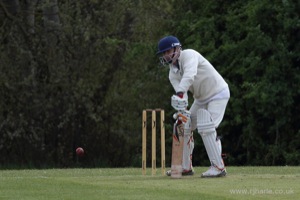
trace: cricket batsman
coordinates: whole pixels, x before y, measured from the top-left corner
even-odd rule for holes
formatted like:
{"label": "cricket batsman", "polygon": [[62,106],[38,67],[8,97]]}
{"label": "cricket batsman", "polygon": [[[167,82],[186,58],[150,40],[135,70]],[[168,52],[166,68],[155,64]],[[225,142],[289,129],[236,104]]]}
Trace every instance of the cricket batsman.
{"label": "cricket batsman", "polygon": [[[172,107],[187,118],[184,127],[184,137],[182,171],[182,175],[193,175],[192,156],[194,146],[194,142],[192,133],[196,128],[202,139],[211,165],[207,171],[202,173],[201,177],[221,177],[226,175],[226,169],[222,157],[222,151],[221,142],[216,131],[222,120],[230,97],[230,93],[228,85],[220,74],[216,70],[208,60],[203,57],[200,53],[192,49],[182,49],[180,42],[175,36],[167,36],[158,41],[158,53],[161,64],[169,66],[169,79],[174,89],[176,94],[171,97],[171,103]],[[188,102],[188,90],[193,96],[194,100],[189,110],[187,110]],[[171,176],[171,172],[167,171],[167,175]]]}

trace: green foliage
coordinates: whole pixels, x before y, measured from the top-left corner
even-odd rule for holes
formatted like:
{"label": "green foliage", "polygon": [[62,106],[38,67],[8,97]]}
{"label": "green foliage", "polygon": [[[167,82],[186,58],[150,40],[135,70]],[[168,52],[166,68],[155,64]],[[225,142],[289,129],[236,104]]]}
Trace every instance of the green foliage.
{"label": "green foliage", "polygon": [[272,4],[268,1],[237,1],[229,3],[218,1],[185,2],[177,1],[180,5],[176,13],[180,13],[179,10],[185,10],[186,12],[176,15],[173,26],[175,33],[181,40],[185,48],[193,48],[199,50],[204,56],[208,58],[229,83],[231,93],[231,97],[226,114],[218,133],[224,136],[223,145],[225,152],[229,152],[229,163],[238,164],[273,165],[288,164],[298,165],[299,148],[293,152],[290,148],[292,139],[299,143],[298,134],[297,115],[295,110],[299,110],[298,102],[299,96],[299,38],[299,15],[297,11],[300,5],[294,1],[277,1]]}
{"label": "green foliage", "polygon": [[[223,151],[229,154],[228,163],[238,165],[299,165],[299,145],[300,139],[298,114],[300,110],[299,101],[299,74],[300,42],[299,3],[295,1],[278,1],[271,3],[267,1],[186,1],[176,0],[169,2],[155,0],[150,2],[129,0],[107,1],[85,0],[87,1],[59,1],[59,22],[52,21],[45,23],[44,8],[50,5],[40,3],[36,5],[34,31],[30,33],[26,19],[25,2],[13,1],[12,5],[19,5],[7,10],[7,1],[0,1],[0,71],[0,149],[4,156],[0,158],[0,166],[23,166],[28,167],[63,166],[67,167],[76,165],[75,147],[82,146],[87,154],[79,161],[85,166],[93,167],[140,166],[141,146],[141,113],[144,108],[164,108],[166,112],[167,160],[170,156],[172,115],[169,99],[173,92],[168,79],[168,69],[159,67],[156,55],[157,41],[163,36],[168,34],[177,35],[184,47],[196,49],[208,59],[224,77],[230,86],[231,98],[223,122],[218,131],[223,137]],[[208,165],[207,158],[200,136],[195,131],[196,145],[194,160],[196,165]]]}
{"label": "green foliage", "polygon": [[[160,32],[152,28],[156,23],[157,28],[163,25],[157,10],[162,3],[158,2],[144,3],[133,1],[121,1],[117,2],[105,1],[84,1],[80,2],[60,2],[60,14],[61,28],[57,32],[49,33],[45,32],[41,10],[43,5],[38,6],[35,14],[36,20],[34,35],[27,33],[22,18],[17,16],[14,20],[6,18],[1,26],[1,95],[1,132],[0,149],[6,156],[1,158],[1,165],[7,165],[16,163],[25,166],[32,162],[35,167],[47,165],[60,166],[72,166],[77,159],[74,153],[77,146],[83,146],[86,152],[84,163],[89,166],[129,166],[134,158],[139,154],[140,138],[141,110],[145,108],[164,107],[167,103],[161,104],[161,99],[166,97],[158,90],[162,81],[167,85],[165,76],[158,67],[154,53],[156,46],[153,41],[157,41]],[[150,22],[144,23],[149,18]]]}

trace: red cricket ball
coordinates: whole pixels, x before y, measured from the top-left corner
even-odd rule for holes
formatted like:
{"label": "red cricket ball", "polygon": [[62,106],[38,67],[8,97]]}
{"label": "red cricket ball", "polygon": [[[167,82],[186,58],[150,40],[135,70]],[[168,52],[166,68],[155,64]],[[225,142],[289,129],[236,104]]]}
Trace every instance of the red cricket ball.
{"label": "red cricket ball", "polygon": [[83,148],[79,147],[76,149],[76,152],[77,156],[83,156],[84,155],[84,151]]}

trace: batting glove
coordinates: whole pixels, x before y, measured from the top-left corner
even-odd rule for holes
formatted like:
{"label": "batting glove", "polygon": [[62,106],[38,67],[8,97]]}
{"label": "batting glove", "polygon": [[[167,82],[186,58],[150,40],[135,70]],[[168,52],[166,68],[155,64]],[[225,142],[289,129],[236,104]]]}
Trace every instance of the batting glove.
{"label": "batting glove", "polygon": [[171,104],[174,109],[179,111],[181,110],[185,110],[187,108],[188,104],[188,100],[177,95],[173,95],[171,98]]}
{"label": "batting glove", "polygon": [[183,110],[179,111],[173,115],[173,117],[176,121],[177,118],[179,120],[184,124],[190,119],[191,113],[190,111],[186,110]]}

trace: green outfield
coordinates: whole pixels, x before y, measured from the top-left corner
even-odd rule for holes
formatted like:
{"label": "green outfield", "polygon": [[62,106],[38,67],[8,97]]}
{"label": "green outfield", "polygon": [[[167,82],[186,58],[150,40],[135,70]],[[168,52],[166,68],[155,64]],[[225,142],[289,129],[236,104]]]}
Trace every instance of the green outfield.
{"label": "green outfield", "polygon": [[157,175],[151,176],[149,168],[148,175],[144,176],[141,175],[141,169],[135,168],[121,168],[115,169],[109,168],[99,169],[62,169],[28,170],[0,170],[0,200],[33,200],[37,199],[42,200],[46,199],[65,200],[91,200],[95,199],[116,200],[155,200],[159,199],[168,200],[177,200],[223,199],[281,199],[300,199],[300,167],[289,167],[227,167],[228,176],[223,178],[215,178],[207,179],[199,178],[201,172],[207,168],[201,167],[195,167],[196,174],[192,177],[187,177],[175,180],[165,176],[160,175],[160,169],[157,169]]}

